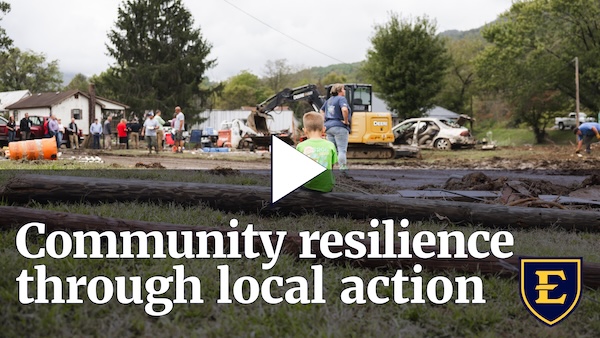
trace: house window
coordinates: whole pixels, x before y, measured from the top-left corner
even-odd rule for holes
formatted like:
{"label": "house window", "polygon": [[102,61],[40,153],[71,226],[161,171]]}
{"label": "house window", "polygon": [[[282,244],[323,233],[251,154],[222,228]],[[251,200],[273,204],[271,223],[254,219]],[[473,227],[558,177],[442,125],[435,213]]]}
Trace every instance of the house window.
{"label": "house window", "polygon": [[72,109],[71,112],[72,119],[73,118],[77,120],[81,120],[82,118],[82,110],[80,109]]}
{"label": "house window", "polygon": [[74,96],[75,99],[78,99],[79,98],[79,94],[77,92]]}

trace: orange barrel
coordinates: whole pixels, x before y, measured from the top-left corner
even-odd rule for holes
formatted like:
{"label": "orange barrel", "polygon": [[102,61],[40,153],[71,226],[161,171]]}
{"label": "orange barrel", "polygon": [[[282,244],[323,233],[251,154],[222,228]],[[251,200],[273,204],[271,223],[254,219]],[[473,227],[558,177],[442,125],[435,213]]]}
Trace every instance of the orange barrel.
{"label": "orange barrel", "polygon": [[9,144],[10,160],[16,160],[21,159],[36,160],[40,159],[53,160],[57,160],[57,149],[56,140],[53,136],[52,138],[37,139],[24,141],[12,142]]}

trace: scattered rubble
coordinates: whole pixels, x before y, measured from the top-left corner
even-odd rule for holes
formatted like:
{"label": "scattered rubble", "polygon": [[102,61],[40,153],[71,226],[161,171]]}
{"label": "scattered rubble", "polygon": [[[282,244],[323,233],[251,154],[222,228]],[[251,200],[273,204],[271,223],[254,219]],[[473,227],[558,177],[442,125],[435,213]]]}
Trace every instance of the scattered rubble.
{"label": "scattered rubble", "polygon": [[98,156],[78,156],[80,157],[71,156],[70,159],[79,163],[104,163],[104,161]]}
{"label": "scattered rubble", "polygon": [[[492,179],[480,172],[476,172],[465,175],[461,178],[453,177],[449,178],[443,188],[447,190],[498,191],[502,190],[509,180],[505,177],[501,177],[496,179]],[[559,185],[543,180],[519,179],[521,189],[525,189],[531,196],[546,195],[568,195],[572,190],[571,188]]]}
{"label": "scattered rubble", "polygon": [[240,170],[229,168],[231,167],[225,167],[217,166],[216,168],[209,170],[208,169],[208,173],[212,175],[231,176],[239,175],[240,174]]}
{"label": "scattered rubble", "polygon": [[158,169],[164,169],[167,167],[164,167],[161,163],[157,162],[149,163],[151,164],[147,164],[140,162],[138,162],[135,164],[135,168],[139,168]]}
{"label": "scattered rubble", "polygon": [[396,194],[398,190],[397,187],[393,187],[391,186],[378,183],[373,183],[367,182],[363,180],[353,178],[351,173],[348,175],[339,174],[339,171],[334,170],[336,183],[334,188],[334,192],[349,192],[367,194]]}

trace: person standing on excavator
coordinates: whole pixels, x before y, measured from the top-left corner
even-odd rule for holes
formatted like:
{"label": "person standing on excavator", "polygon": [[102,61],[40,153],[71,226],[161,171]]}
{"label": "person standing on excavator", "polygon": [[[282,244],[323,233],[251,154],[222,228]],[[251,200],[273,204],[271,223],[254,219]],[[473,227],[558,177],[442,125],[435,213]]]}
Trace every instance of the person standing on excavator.
{"label": "person standing on excavator", "polygon": [[349,105],[345,97],[345,88],[343,84],[338,83],[331,86],[331,96],[324,104],[320,111],[321,115],[324,117],[325,123],[327,140],[335,144],[337,150],[338,156],[339,169],[345,174],[348,168],[347,163],[347,155],[348,142],[350,131],[352,113]]}

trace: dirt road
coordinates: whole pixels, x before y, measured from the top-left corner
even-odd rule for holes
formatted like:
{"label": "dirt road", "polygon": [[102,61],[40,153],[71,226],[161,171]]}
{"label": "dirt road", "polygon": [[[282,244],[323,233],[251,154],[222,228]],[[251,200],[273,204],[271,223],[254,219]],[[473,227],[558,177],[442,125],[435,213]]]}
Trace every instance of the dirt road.
{"label": "dirt road", "polygon": [[[361,189],[366,189],[371,192],[392,193],[397,190],[408,189],[444,188],[449,178],[457,181],[470,174],[482,173],[490,180],[523,180],[529,182],[541,182],[548,187],[554,185],[572,189],[579,187],[584,180],[599,172],[596,168],[600,168],[600,159],[591,158],[567,160],[505,159],[492,157],[480,160],[435,161],[431,162],[415,159],[387,161],[376,161],[352,164],[351,178],[338,176],[338,181],[342,184],[357,186]],[[212,170],[218,168],[234,169],[261,175],[270,181],[271,161],[268,153],[250,153],[240,157],[234,154],[213,156],[206,154],[196,154],[178,157],[169,155],[151,156],[144,155],[128,156],[100,155],[104,162],[114,167],[129,168],[142,167],[162,167],[168,169],[199,170]]]}

